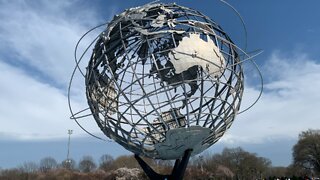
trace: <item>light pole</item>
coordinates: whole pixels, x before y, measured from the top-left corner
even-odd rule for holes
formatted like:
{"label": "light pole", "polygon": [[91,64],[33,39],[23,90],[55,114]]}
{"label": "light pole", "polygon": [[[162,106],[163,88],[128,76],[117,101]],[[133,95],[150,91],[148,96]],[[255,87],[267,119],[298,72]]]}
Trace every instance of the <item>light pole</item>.
{"label": "light pole", "polygon": [[202,174],[203,172],[203,164],[204,160],[202,155],[199,156],[200,162],[200,166]]}
{"label": "light pole", "polygon": [[67,157],[67,161],[66,159],[67,163],[66,161],[68,168],[70,168],[71,162],[70,158],[69,160],[69,155],[70,149],[69,151],[70,147],[70,139],[71,135],[73,132],[73,130],[68,130],[69,137],[68,140],[68,146]]}

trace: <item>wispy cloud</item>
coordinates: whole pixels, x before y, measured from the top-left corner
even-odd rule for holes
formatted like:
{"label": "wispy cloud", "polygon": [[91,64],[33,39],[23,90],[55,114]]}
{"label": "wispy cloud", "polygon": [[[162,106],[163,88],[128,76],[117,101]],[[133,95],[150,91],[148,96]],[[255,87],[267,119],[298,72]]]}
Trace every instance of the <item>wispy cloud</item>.
{"label": "wispy cloud", "polygon": [[[266,81],[265,90],[261,99],[252,109],[243,114],[239,115],[230,130],[222,140],[226,143],[247,142],[254,142],[258,143],[285,138],[296,138],[300,132],[311,128],[319,128],[320,124],[318,112],[320,105],[320,95],[319,91],[320,87],[320,64],[315,60],[309,58],[308,55],[302,53],[298,54],[284,55],[277,51],[271,55],[262,68],[262,72]],[[244,104],[248,104],[247,100],[252,98],[252,95],[257,95],[257,90],[249,87],[244,97]]]}
{"label": "wispy cloud", "polygon": [[[65,87],[68,81],[74,64],[73,57],[73,50],[77,41],[85,31],[101,22],[101,20],[95,13],[94,9],[86,8],[82,8],[76,5],[78,1],[58,1],[54,2],[48,1],[23,1],[9,1],[1,3],[0,14],[1,27],[0,28],[0,42],[1,40],[0,51],[3,59],[8,63],[17,65],[22,64],[21,68],[26,67],[25,71],[33,75],[38,75],[40,79],[44,77],[61,87]],[[36,74],[35,72],[41,73]]]}
{"label": "wispy cloud", "polygon": [[[0,70],[2,74],[0,78],[1,91],[0,96],[0,117],[1,125],[0,132],[2,137],[9,137],[21,139],[46,138],[53,138],[65,136],[66,130],[71,128],[82,132],[75,123],[68,119],[70,115],[67,105],[66,90],[71,72],[74,65],[73,56],[74,46],[81,35],[91,27],[103,22],[92,7],[82,7],[78,1],[29,1],[0,1]],[[266,62],[262,70],[266,82],[264,94],[258,104],[247,112],[239,115],[231,128],[221,140],[226,143],[235,142],[263,142],[280,138],[295,138],[300,131],[310,128],[320,127],[318,111],[320,95],[318,91],[320,87],[320,65],[303,53],[297,54],[285,55],[279,52],[274,52]],[[258,94],[257,89],[247,86],[243,104],[244,106],[250,103]],[[81,110],[86,104],[84,94],[77,93],[75,99],[83,99],[74,103],[77,110]],[[99,132],[92,118],[89,118],[86,123],[90,130]],[[90,36],[81,47],[82,49],[94,36]],[[116,7],[111,7],[110,12],[114,12]],[[77,81],[77,86],[82,83]]]}
{"label": "wispy cloud", "polygon": [[0,71],[3,73],[0,77],[1,86],[1,101],[0,105],[1,119],[1,130],[2,136],[6,136],[14,138],[41,138],[41,136],[47,136],[47,137],[65,134],[65,127],[73,127],[73,122],[67,120],[67,109],[62,105],[66,105],[66,101],[65,96],[62,95],[60,91],[47,84],[40,83],[29,77],[22,71],[0,62]]}
{"label": "wispy cloud", "polygon": [[[1,93],[0,94],[0,116],[1,126],[0,130],[1,138],[32,139],[51,138],[64,137],[68,129],[73,129],[77,132],[83,134],[78,126],[73,121],[69,120],[70,114],[68,109],[66,93],[69,80],[74,65],[73,54],[76,43],[83,33],[92,27],[102,22],[107,19],[101,19],[96,13],[94,6],[82,7],[79,1],[28,1],[19,0],[15,1],[0,1],[0,70],[2,74],[0,78]],[[85,122],[89,130],[98,131],[93,120]],[[80,109],[85,105],[86,101],[78,101],[73,104]],[[92,37],[88,37],[80,47],[83,49]],[[76,86],[81,86],[83,82],[78,82]]]}

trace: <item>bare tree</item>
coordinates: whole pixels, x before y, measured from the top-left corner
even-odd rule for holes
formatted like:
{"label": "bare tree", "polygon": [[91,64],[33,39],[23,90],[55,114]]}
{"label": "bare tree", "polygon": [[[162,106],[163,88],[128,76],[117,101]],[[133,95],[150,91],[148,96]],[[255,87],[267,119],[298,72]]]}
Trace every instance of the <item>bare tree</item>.
{"label": "bare tree", "polygon": [[135,156],[129,155],[131,156],[123,155],[118,157],[114,160],[114,164],[116,169],[119,168],[125,167],[130,168],[138,168],[140,167],[138,163],[134,157]]}
{"label": "bare tree", "polygon": [[38,171],[39,167],[35,162],[25,162],[20,166],[19,170],[20,168],[23,172],[30,173],[34,173]]}
{"label": "bare tree", "polygon": [[105,171],[109,171],[115,168],[114,165],[114,160],[112,156],[108,154],[105,154],[101,156],[99,162],[100,162],[99,164],[99,168]]}
{"label": "bare tree", "polygon": [[310,173],[311,172],[303,168],[296,166],[298,165],[292,164],[290,165],[286,168],[286,176],[289,177],[302,177]]}
{"label": "bare tree", "polygon": [[320,130],[307,130],[299,134],[299,138],[298,143],[294,145],[293,150],[293,157],[294,165],[298,167],[303,168],[311,173],[317,174],[320,175]]}
{"label": "bare tree", "polygon": [[240,179],[259,179],[263,176],[266,176],[266,174],[271,165],[270,160],[262,157],[258,157],[256,154],[247,152],[242,149],[243,148],[237,147],[239,148],[225,148],[221,154],[216,154],[210,157],[205,158],[202,162],[203,163],[203,167],[206,171],[211,172],[223,179],[233,178]]}
{"label": "bare tree", "polygon": [[56,169],[57,167],[57,163],[55,159],[51,157],[46,157],[40,160],[40,166],[39,164],[40,168],[39,166],[41,172],[47,172],[53,169]]}
{"label": "bare tree", "polygon": [[93,159],[92,156],[85,156],[80,160],[79,165],[79,169],[81,172],[85,172],[86,173],[94,171],[96,168],[97,167],[96,164]]}

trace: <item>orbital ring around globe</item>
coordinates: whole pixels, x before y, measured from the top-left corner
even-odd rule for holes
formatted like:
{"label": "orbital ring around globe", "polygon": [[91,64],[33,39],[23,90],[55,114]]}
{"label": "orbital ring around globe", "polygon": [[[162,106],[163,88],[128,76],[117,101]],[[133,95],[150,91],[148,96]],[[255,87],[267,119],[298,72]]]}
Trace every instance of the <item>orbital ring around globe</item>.
{"label": "orbital ring around globe", "polygon": [[[235,45],[227,34],[217,23],[198,11],[175,4],[152,3],[129,9],[114,17],[112,21],[103,25],[108,25],[87,48],[77,62],[70,82],[68,98],[72,117],[87,133],[99,138],[84,129],[77,120],[92,114],[102,132],[108,137],[134,153],[158,159],[179,159],[187,149],[192,149],[192,155],[200,153],[218,141],[232,124],[239,111],[244,90],[244,77],[243,62],[250,62],[257,66],[250,56]],[[70,100],[70,91],[72,80],[77,69],[85,78],[86,96],[89,107],[77,113],[73,113]],[[82,70],[78,65],[83,57],[95,42],[87,68]],[[81,114],[89,109],[91,113]]]}

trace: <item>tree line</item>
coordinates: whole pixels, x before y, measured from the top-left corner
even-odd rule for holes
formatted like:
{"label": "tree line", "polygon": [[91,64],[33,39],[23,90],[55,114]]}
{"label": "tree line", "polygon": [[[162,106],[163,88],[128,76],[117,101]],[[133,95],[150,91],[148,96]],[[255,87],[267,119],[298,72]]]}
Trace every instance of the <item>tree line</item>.
{"label": "tree line", "polygon": [[[199,179],[228,179],[232,180],[263,179],[315,179],[320,176],[320,130],[310,130],[300,133],[298,141],[292,148],[292,154],[293,160],[292,164],[287,167],[274,167],[269,159],[261,157],[254,153],[248,152],[240,147],[234,148],[225,148],[221,153],[200,155],[192,158],[186,171],[184,179],[188,180]],[[125,155],[114,158],[110,155],[106,154],[101,156],[97,162],[90,156],[83,156],[78,163],[72,159],[68,159],[58,163],[53,157],[46,157],[41,159],[39,163],[31,162],[26,162],[16,168],[0,170],[0,179],[92,179],[147,179],[134,157],[135,156]],[[169,174],[172,169],[174,161],[153,160],[148,158],[143,158],[153,169],[162,174]]]}

